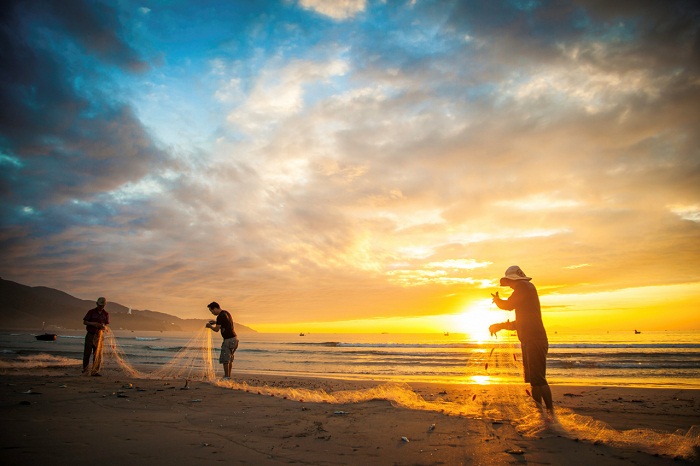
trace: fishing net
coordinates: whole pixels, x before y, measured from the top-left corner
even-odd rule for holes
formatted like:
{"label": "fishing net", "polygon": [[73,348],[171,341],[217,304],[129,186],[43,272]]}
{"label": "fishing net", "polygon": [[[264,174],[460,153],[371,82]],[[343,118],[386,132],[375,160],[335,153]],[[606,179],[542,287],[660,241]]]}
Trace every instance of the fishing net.
{"label": "fishing net", "polygon": [[168,362],[152,371],[148,371],[134,367],[128,360],[112,331],[107,329],[105,333],[105,366],[109,367],[110,362],[117,368],[136,378],[153,379],[180,379],[206,381],[210,382],[216,380],[212,357],[212,344],[211,331],[204,327],[194,336]]}

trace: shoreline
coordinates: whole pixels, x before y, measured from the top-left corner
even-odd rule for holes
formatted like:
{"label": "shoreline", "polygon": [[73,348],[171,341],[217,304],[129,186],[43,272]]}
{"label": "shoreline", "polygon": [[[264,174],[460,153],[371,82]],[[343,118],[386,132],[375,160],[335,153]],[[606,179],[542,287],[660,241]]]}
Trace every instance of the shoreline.
{"label": "shoreline", "polygon": [[[295,371],[236,369],[234,363],[233,376],[245,378],[250,377],[345,380],[354,382],[424,384],[434,383],[446,385],[469,386],[492,385],[510,385],[522,383],[520,378],[505,378],[497,376],[463,376],[459,377],[423,376],[393,376],[366,374],[347,374],[329,373],[325,374]],[[14,356],[4,355],[0,356],[0,371],[6,370],[27,371],[36,366],[47,369],[56,369],[72,367],[77,367],[81,364],[81,360],[63,355],[45,351],[39,352],[32,350],[19,350],[13,352]],[[700,390],[700,380],[690,383],[660,383],[656,381],[638,382],[631,378],[613,380],[609,378],[583,379],[579,378],[560,382],[554,379],[549,380],[551,387],[588,387],[595,388],[610,387],[648,389],[690,390]],[[158,366],[151,364],[136,363],[130,366],[141,372],[146,376]],[[40,361],[33,359],[17,363],[16,358],[25,356],[48,356],[48,359]],[[114,370],[114,363],[109,357],[105,362],[107,368]],[[220,375],[222,370],[218,363],[214,363],[214,372]]]}
{"label": "shoreline", "polygon": [[667,388],[599,387],[573,385],[552,385],[558,424],[544,428],[525,392],[526,385],[477,385],[434,383],[391,383],[327,378],[234,373],[234,381],[194,381],[135,378],[117,370],[106,370],[103,377],[79,376],[79,368],[2,369],[1,401],[4,422],[0,436],[5,464],[23,464],[49,461],[75,465],[95,463],[87,452],[97,447],[101,459],[129,461],[132,465],[169,463],[206,464],[219,460],[240,464],[511,464],[515,462],[565,464],[696,464],[700,440],[700,390]]}

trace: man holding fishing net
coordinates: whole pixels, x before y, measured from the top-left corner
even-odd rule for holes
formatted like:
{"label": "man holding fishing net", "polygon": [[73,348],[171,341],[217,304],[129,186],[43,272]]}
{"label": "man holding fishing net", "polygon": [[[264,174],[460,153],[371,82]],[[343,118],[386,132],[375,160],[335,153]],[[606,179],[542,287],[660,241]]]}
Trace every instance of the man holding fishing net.
{"label": "man holding fishing net", "polygon": [[222,310],[217,302],[212,302],[207,306],[210,312],[216,316],[216,320],[211,320],[205,326],[215,332],[221,331],[223,339],[219,361],[223,365],[224,373],[224,380],[230,379],[232,366],[234,358],[234,354],[238,346],[239,341],[235,332],[233,320],[231,315],[227,310]]}
{"label": "man holding fishing net", "polygon": [[102,365],[102,353],[104,338],[104,332],[107,326],[110,322],[108,313],[105,309],[106,301],[105,297],[99,297],[96,302],[96,307],[88,311],[84,318],[83,324],[86,326],[87,331],[84,344],[83,365],[83,373],[87,374],[91,356],[93,359],[93,364],[91,370],[89,371],[92,376],[101,376],[100,372]]}
{"label": "man holding fishing net", "polygon": [[525,382],[531,385],[531,395],[539,408],[543,401],[550,417],[554,420],[554,411],[551,390],[546,379],[546,361],[548,350],[548,338],[543,324],[539,299],[537,291],[531,280],[518,266],[514,265],[507,269],[504,277],[500,279],[500,285],[512,287],[513,291],[510,297],[504,300],[500,298],[498,292],[492,295],[494,304],[503,310],[515,310],[515,320],[494,324],[489,327],[490,333],[495,334],[501,330],[515,330],[521,343],[521,347]]}

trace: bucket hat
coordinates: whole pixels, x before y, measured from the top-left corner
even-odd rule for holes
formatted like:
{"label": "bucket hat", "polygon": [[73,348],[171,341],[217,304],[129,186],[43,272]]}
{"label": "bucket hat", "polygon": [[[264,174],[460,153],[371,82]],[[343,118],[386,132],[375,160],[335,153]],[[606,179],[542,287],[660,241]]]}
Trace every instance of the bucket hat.
{"label": "bucket hat", "polygon": [[514,265],[509,267],[508,267],[502,280],[504,279],[515,280],[525,280],[529,281],[533,279],[527,276],[518,265]]}

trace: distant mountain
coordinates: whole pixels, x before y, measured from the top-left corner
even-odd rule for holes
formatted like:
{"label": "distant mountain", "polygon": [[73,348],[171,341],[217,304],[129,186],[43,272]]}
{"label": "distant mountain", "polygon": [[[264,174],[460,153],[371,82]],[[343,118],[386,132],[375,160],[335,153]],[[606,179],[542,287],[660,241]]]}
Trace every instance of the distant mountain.
{"label": "distant mountain", "polygon": [[[87,311],[95,307],[95,301],[76,298],[62,291],[46,287],[31,287],[0,278],[0,329],[35,329],[40,332],[43,325],[47,331],[54,331],[58,329],[83,329],[82,320]],[[106,308],[110,315],[110,328],[117,329],[148,331],[185,331],[200,330],[213,316],[204,312],[201,319],[182,319],[165,313],[146,310],[132,310],[115,302],[108,301]],[[256,331],[242,324],[235,323],[235,331],[243,333]]]}

